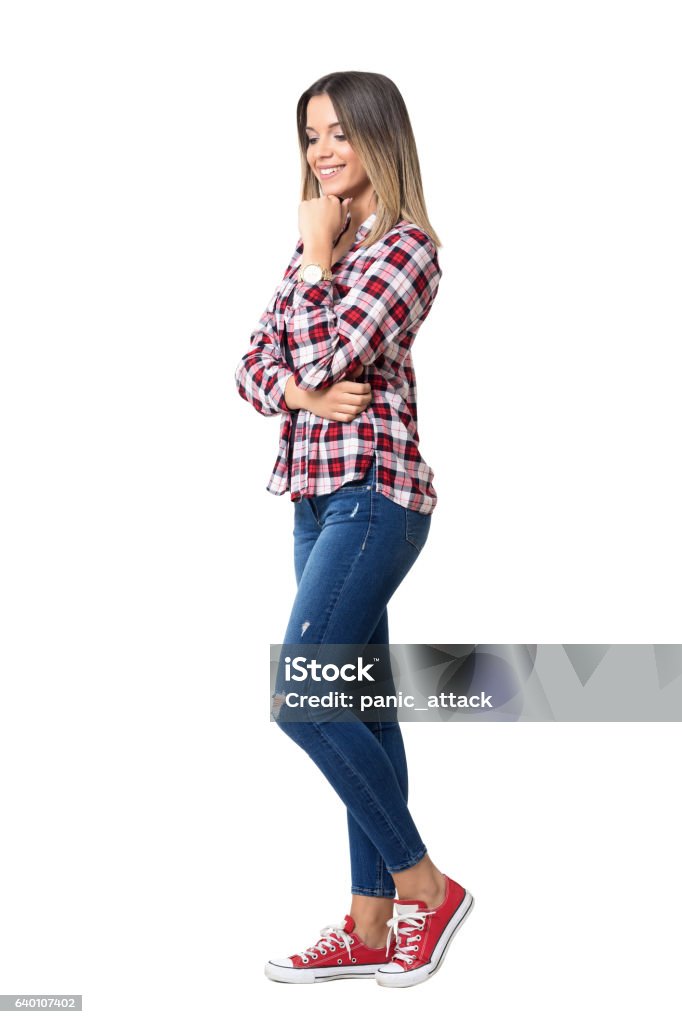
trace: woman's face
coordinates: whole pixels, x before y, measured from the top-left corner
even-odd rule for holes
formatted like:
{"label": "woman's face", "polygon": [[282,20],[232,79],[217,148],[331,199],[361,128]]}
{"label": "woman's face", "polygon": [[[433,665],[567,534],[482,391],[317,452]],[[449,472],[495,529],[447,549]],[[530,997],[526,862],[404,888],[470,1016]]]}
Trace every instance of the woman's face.
{"label": "woman's face", "polygon": [[[367,188],[369,180],[359,159],[346,139],[329,96],[325,95],[311,97],[307,105],[306,133],[308,140],[306,155],[309,165],[322,187],[322,195],[336,195],[342,198],[357,196]],[[329,175],[323,173],[324,168],[340,168]]]}

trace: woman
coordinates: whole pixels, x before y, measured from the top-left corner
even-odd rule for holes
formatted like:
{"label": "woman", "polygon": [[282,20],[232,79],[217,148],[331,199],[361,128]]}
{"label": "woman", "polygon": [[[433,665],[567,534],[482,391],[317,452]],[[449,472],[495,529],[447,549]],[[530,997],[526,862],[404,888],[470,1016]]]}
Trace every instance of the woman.
{"label": "woman", "polygon": [[[238,393],[264,415],[282,414],[279,451],[267,488],[273,494],[289,492],[294,505],[294,561],[298,588],[283,644],[388,644],[387,603],[423,549],[437,499],[431,470],[420,454],[411,345],[436,296],[441,275],[436,246],[441,245],[426,215],[417,152],[404,100],[392,81],[379,73],[350,72],[325,75],[304,92],[297,105],[298,136],[302,155],[303,199],[299,207],[300,241],[236,371]],[[365,722],[348,711],[331,720],[276,717],[279,726],[313,759],[347,806],[352,905],[342,924],[323,929],[317,941],[295,956],[269,961],[264,971],[271,980],[300,983],[351,977],[372,977],[383,986],[406,987],[427,980],[438,969],[451,938],[473,904],[471,894],[435,867],[407,807],[408,784],[404,747],[398,722]]]}

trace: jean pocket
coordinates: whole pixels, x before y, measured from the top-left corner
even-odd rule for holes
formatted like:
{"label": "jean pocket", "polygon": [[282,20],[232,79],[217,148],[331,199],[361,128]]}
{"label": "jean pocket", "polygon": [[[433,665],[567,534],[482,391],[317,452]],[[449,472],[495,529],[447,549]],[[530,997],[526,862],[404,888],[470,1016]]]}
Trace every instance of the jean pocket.
{"label": "jean pocket", "polygon": [[421,552],[426,542],[429,532],[431,524],[431,515],[418,512],[412,509],[404,508],[405,520],[405,540]]}

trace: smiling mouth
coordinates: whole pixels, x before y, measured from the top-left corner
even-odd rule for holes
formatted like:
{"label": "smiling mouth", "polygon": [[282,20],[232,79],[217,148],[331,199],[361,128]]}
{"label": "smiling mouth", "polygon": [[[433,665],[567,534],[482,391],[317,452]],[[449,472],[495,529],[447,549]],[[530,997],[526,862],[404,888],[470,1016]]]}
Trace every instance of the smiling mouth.
{"label": "smiling mouth", "polygon": [[319,170],[320,176],[324,179],[330,178],[334,176],[344,169],[345,165],[338,165],[337,167],[328,169],[322,168]]}

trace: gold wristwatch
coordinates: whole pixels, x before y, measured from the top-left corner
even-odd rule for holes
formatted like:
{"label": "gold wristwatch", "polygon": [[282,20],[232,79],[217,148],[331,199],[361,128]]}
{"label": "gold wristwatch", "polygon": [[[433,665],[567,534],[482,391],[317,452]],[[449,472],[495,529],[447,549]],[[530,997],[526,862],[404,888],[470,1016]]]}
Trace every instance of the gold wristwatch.
{"label": "gold wristwatch", "polygon": [[299,283],[314,284],[324,281],[331,281],[332,277],[331,270],[323,267],[315,263],[310,263],[299,270],[297,278]]}

